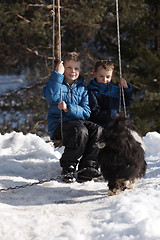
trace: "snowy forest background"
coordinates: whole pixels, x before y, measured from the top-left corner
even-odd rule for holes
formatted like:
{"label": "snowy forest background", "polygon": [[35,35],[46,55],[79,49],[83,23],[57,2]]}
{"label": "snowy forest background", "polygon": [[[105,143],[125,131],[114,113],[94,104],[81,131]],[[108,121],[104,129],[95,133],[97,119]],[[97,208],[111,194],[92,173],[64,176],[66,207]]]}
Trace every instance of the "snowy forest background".
{"label": "snowy forest background", "polygon": [[[41,136],[47,134],[47,115],[48,103],[42,98],[42,88],[50,75],[52,70],[52,34],[53,30],[52,13],[52,1],[34,0],[1,0],[0,3],[0,132],[5,133],[13,130],[25,133],[31,132]],[[123,77],[134,86],[135,99],[133,104],[128,110],[130,117],[134,123],[141,131],[144,136],[148,132],[156,131],[160,132],[159,116],[160,116],[160,44],[160,2],[156,0],[136,0],[132,1],[120,0],[119,6],[121,44],[122,66]],[[99,58],[108,58],[115,62],[115,71],[114,80],[117,84],[119,78],[116,21],[115,1],[111,0],[61,0],[61,23],[62,45],[62,54],[67,51],[76,51],[81,52],[84,57],[82,74],[89,82],[95,61]]]}

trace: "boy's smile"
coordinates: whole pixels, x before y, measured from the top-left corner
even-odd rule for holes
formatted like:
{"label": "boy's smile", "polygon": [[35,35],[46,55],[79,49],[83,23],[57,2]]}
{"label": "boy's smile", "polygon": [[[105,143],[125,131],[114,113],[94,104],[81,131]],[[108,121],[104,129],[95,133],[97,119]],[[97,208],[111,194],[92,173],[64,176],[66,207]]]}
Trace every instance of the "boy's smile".
{"label": "boy's smile", "polygon": [[96,79],[98,83],[105,84],[110,82],[112,78],[113,70],[109,70],[105,69],[100,66],[100,68],[99,66],[96,72],[94,72],[94,76]]}
{"label": "boy's smile", "polygon": [[75,81],[79,76],[80,70],[80,62],[79,62],[72,60],[68,60],[70,61],[66,61],[64,65],[65,70],[64,72],[64,76],[66,80],[69,84],[72,84],[74,80]]}

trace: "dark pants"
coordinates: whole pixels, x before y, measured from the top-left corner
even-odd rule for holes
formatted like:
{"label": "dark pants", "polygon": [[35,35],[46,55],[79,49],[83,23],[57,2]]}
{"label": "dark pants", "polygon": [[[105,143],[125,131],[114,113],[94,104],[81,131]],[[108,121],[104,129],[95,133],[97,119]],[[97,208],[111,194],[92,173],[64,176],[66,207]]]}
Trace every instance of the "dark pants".
{"label": "dark pants", "polygon": [[[100,126],[92,122],[84,120],[77,120],[73,121],[65,122],[63,124],[63,144],[65,147],[64,152],[60,160],[60,164],[63,169],[67,169],[72,165],[75,169],[78,162],[78,159],[81,157],[79,164],[79,170],[88,167],[98,168],[97,156],[98,156],[99,149],[96,144],[103,130],[104,129]],[[58,127],[55,132],[55,139],[60,139],[61,137],[61,126],[58,126]]]}

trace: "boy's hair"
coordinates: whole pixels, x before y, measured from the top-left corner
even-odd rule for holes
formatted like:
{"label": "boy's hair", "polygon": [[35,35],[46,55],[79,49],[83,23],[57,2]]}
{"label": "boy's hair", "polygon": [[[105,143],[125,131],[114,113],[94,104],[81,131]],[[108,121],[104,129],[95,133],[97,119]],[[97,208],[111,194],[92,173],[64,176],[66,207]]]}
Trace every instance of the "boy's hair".
{"label": "boy's hair", "polygon": [[98,60],[95,65],[95,72],[97,72],[98,68],[101,67],[106,70],[114,70],[114,65],[112,61],[108,60]]}
{"label": "boy's hair", "polygon": [[80,62],[81,61],[80,54],[75,52],[67,52],[65,55],[64,53],[63,60],[64,65],[66,61],[72,60],[78,62]]}

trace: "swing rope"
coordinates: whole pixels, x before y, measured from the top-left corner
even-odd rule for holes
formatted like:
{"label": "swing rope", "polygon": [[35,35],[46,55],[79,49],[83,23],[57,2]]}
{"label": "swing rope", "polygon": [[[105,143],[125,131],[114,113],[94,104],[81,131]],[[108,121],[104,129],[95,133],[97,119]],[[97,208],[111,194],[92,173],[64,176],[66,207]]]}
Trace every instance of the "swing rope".
{"label": "swing rope", "polygon": [[[119,64],[120,80],[122,77],[122,71],[121,60],[121,56],[120,41],[120,34],[119,19],[119,13],[118,0],[116,0],[116,10],[117,26],[117,32],[118,48]],[[126,116],[126,107],[124,93],[124,88],[122,87],[120,87],[120,93],[119,108],[119,112],[121,112],[121,101],[123,101],[124,112],[125,118]]]}
{"label": "swing rope", "polygon": [[59,46],[59,50],[58,48],[59,52],[59,61],[61,61],[61,30],[60,15],[60,0],[58,0],[57,4],[58,10],[58,32]]}
{"label": "swing rope", "polygon": [[[57,0],[58,14],[58,32],[59,46],[59,50],[58,48],[59,54],[59,61],[61,61],[61,30],[60,15],[60,0]],[[61,109],[61,136],[62,140],[61,143],[63,146],[63,112]],[[62,94],[62,85],[61,88],[61,102],[63,101]]]}
{"label": "swing rope", "polygon": [[54,69],[54,62],[55,48],[55,28],[54,30],[55,22],[55,0],[53,0],[53,4],[52,17],[52,23],[53,27],[52,36],[52,45],[53,43],[52,48],[52,55],[53,59],[52,64],[52,69]]}
{"label": "swing rope", "polygon": [[[57,16],[55,13],[55,0],[53,0],[53,8],[52,12],[53,18],[53,36],[52,34],[53,40],[53,47],[52,51],[53,57],[53,61],[52,66],[53,64],[53,70],[54,68],[54,64],[55,48],[55,25],[57,19],[58,34],[57,33],[58,37],[58,46],[56,46],[58,52],[57,56],[59,61],[61,61],[61,32],[60,15],[60,0],[57,0]],[[57,148],[61,148],[59,147],[63,146],[63,113],[61,109],[61,123],[60,121],[61,127],[61,139],[59,140],[54,140],[54,147]],[[60,94],[61,98],[61,102],[63,101],[62,94],[62,87],[61,85],[61,90]],[[57,18],[56,20],[55,18],[56,16]]]}

